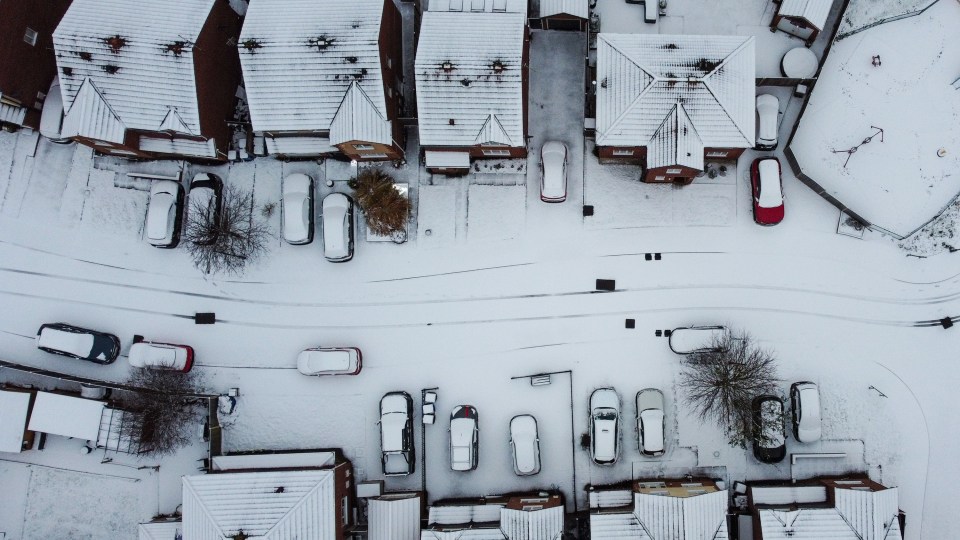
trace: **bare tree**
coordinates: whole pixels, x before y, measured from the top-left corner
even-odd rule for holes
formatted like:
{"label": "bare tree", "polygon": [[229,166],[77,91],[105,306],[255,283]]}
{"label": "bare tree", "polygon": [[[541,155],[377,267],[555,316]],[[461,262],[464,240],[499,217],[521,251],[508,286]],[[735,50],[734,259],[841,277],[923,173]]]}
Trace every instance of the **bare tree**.
{"label": "bare tree", "polygon": [[398,192],[394,186],[394,178],[379,168],[370,168],[360,172],[356,178],[350,182],[350,187],[355,190],[355,196],[358,204],[364,213],[366,222],[370,230],[376,234],[384,236],[405,230],[411,207],[409,198]]}
{"label": "bare tree", "polygon": [[734,446],[745,447],[747,441],[755,437],[751,408],[753,399],[762,394],[773,392],[781,380],[777,377],[776,360],[770,352],[756,346],[750,335],[745,332],[735,333],[728,331],[714,338],[711,348],[687,354],[684,368],[680,375],[679,388],[685,394],[683,399],[691,407],[702,423],[716,423],[724,430],[730,444]]}
{"label": "bare tree", "polygon": [[184,235],[187,247],[196,267],[202,271],[209,273],[241,274],[248,263],[253,263],[266,252],[269,238],[269,228],[266,222],[259,220],[255,214],[253,196],[252,192],[227,185],[223,189],[222,202],[219,208],[214,204],[207,205],[191,203],[188,211]]}
{"label": "bare tree", "polygon": [[195,372],[182,373],[178,371],[154,369],[134,369],[126,384],[143,390],[132,393],[122,403],[122,409],[134,412],[135,421],[123,424],[120,435],[139,442],[141,448],[146,452],[158,455],[169,455],[189,443],[203,414],[207,411],[207,400],[195,395],[202,392],[203,377]]}

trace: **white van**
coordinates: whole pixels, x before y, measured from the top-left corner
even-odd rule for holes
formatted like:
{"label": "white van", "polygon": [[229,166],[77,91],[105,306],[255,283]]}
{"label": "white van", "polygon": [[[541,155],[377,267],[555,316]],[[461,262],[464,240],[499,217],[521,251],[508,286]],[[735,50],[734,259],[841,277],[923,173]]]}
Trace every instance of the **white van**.
{"label": "white van", "polygon": [[647,23],[656,23],[658,18],[659,0],[644,0],[644,21]]}

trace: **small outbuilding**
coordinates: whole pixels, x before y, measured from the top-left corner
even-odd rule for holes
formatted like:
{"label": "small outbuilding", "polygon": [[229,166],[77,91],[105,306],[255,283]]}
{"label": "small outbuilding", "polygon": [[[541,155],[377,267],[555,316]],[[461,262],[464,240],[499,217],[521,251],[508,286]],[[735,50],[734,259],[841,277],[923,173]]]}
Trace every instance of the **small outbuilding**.
{"label": "small outbuilding", "polygon": [[806,46],[811,46],[821,31],[825,28],[828,16],[834,0],[780,0],[777,10],[771,23],[771,30],[779,30],[798,37],[805,40]]}
{"label": "small outbuilding", "polygon": [[587,31],[589,16],[589,0],[539,0],[539,15],[542,29],[551,30]]}

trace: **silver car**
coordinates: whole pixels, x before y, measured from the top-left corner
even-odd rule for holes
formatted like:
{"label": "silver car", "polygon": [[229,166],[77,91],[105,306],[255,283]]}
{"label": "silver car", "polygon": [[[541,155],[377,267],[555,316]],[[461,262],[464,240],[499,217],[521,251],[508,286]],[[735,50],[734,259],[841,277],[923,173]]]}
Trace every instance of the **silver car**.
{"label": "silver car", "polygon": [[322,234],[324,255],[327,260],[334,262],[343,262],[348,261],[353,257],[354,239],[353,217],[354,211],[354,205],[352,199],[341,193],[332,193],[324,198],[322,204]]}
{"label": "silver car", "polygon": [[619,394],[612,388],[595,389],[590,398],[590,430],[591,434],[590,443],[591,458],[597,465],[612,465],[617,461],[620,451],[621,405]]}
{"label": "silver car", "polygon": [[478,418],[476,409],[469,405],[460,405],[453,408],[451,415],[450,426],[450,449],[451,469],[457,471],[468,471],[476,469],[478,462]]}
{"label": "silver car", "polygon": [[663,455],[665,451],[665,429],[664,396],[660,389],[648,388],[639,392],[636,396],[636,404],[638,439],[638,448],[642,454],[653,457]]}

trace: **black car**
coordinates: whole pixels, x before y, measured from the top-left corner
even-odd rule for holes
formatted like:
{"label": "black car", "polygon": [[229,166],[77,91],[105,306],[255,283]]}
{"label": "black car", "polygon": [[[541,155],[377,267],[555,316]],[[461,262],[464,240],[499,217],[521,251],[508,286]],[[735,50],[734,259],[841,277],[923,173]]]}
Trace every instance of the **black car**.
{"label": "black car", "polygon": [[[218,176],[210,173],[197,173],[191,181],[188,196],[188,212],[196,212],[214,224],[218,224],[221,218],[222,210],[222,200],[223,182]],[[212,234],[210,238],[200,240],[195,243],[201,244],[212,244],[217,240]],[[210,229],[216,230],[215,226]]]}
{"label": "black car", "polygon": [[381,455],[383,474],[387,476],[402,476],[412,474],[415,468],[415,454],[413,434],[413,408],[411,396],[407,392],[395,391],[384,395],[380,403],[380,431],[382,455]]}
{"label": "black car", "polygon": [[109,364],[116,360],[120,352],[120,340],[114,335],[61,323],[43,324],[38,331],[36,339],[38,348],[49,353],[80,359],[102,364]]}
{"label": "black car", "polygon": [[784,406],[783,399],[773,395],[761,395],[753,400],[752,407],[754,429],[753,438],[753,453],[758,460],[765,463],[776,463],[782,461],[786,454],[786,436]]}

